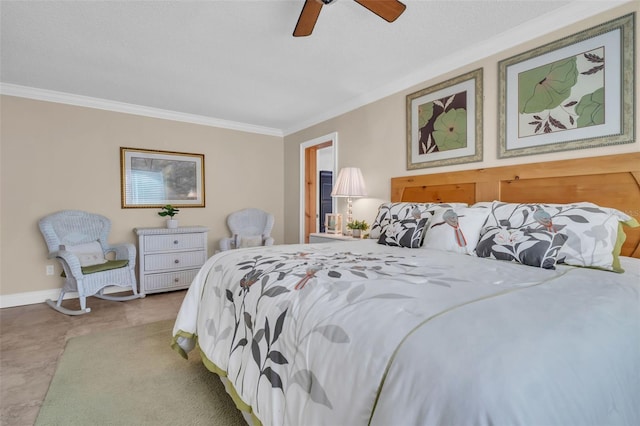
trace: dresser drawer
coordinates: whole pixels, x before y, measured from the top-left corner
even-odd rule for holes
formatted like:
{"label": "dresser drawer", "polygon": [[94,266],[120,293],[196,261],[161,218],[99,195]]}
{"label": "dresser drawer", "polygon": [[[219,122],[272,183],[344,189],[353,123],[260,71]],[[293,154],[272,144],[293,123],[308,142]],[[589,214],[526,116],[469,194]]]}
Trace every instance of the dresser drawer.
{"label": "dresser drawer", "polygon": [[174,288],[183,288],[189,286],[200,269],[193,269],[189,270],[174,272],[162,273],[147,275],[144,278],[144,287],[146,292],[150,292],[166,290]]}
{"label": "dresser drawer", "polygon": [[188,252],[162,253],[156,254],[149,254],[144,257],[144,264],[145,272],[151,272],[156,271],[195,268],[202,266],[206,260],[206,251],[190,251]]}
{"label": "dresser drawer", "polygon": [[204,249],[206,244],[206,237],[201,233],[193,233],[189,234],[157,235],[150,235],[144,236],[144,243],[146,253],[174,250]]}

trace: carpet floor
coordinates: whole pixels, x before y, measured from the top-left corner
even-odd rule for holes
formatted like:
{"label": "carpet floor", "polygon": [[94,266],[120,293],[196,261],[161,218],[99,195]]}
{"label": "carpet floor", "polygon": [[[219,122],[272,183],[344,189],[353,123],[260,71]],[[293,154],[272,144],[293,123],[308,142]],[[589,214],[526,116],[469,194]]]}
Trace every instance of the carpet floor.
{"label": "carpet floor", "polygon": [[208,371],[202,364],[198,355],[191,355],[187,362],[170,348],[173,321],[161,321],[122,330],[109,331],[69,339],[59,362],[36,422],[36,426],[63,425],[203,425],[225,426],[246,425],[245,421],[226,392],[217,375]]}

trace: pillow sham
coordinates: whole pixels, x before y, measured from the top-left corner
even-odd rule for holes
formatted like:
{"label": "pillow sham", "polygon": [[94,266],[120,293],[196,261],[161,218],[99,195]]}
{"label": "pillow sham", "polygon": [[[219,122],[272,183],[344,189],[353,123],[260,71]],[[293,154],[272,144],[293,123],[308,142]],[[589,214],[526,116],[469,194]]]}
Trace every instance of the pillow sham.
{"label": "pillow sham", "polygon": [[430,219],[430,217],[424,217],[420,218],[411,218],[400,220],[392,220],[390,224],[386,227],[384,232],[380,236],[377,243],[391,246],[397,246],[411,248],[419,248],[423,242],[424,233],[426,226]]}
{"label": "pillow sham", "polygon": [[69,245],[61,246],[60,249],[68,251],[76,255],[78,258],[81,267],[85,267],[95,265],[107,263],[107,260],[104,255],[101,244],[97,241],[92,242],[74,245]]}
{"label": "pillow sham", "polygon": [[491,226],[485,227],[476,248],[476,253],[478,257],[488,258],[511,261],[526,265],[548,269],[555,269],[559,251],[568,239],[566,235],[538,229],[524,228],[509,229],[505,227]]}
{"label": "pillow sham", "polygon": [[490,210],[486,208],[480,208],[468,207],[470,208],[448,209],[440,209],[436,210],[426,229],[423,247],[465,254],[473,254],[479,239],[481,230],[489,214]]}
{"label": "pillow sham", "polygon": [[380,205],[375,219],[371,227],[369,234],[369,238],[378,239],[392,220],[402,220],[410,218],[420,218],[426,215],[432,215],[434,211],[440,208],[459,208],[468,206],[464,203],[423,203],[401,202],[388,202]]}
{"label": "pillow sham", "polygon": [[618,259],[619,251],[622,243],[618,243],[620,223],[625,223],[632,226],[637,223],[633,218],[620,211],[585,202],[566,204],[526,204],[506,203],[494,201],[485,228],[498,226],[510,229],[528,228],[563,234],[568,237],[558,254],[558,262],[575,266],[590,267],[618,272],[623,272]]}

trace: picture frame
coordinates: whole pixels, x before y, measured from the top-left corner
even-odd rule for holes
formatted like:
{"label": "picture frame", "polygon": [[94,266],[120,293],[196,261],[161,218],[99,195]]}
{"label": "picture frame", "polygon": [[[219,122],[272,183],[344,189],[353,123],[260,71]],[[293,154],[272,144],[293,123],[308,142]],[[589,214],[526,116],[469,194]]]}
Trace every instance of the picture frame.
{"label": "picture frame", "polygon": [[205,174],[204,155],[178,152],[121,147],[120,151],[121,169],[121,208],[159,208],[168,204],[178,208],[193,207],[205,207]]}
{"label": "picture frame", "polygon": [[499,98],[498,127],[498,158],[503,158],[629,143],[635,140],[634,120],[635,116],[635,52],[634,48],[635,12],[501,61],[498,65],[498,94]]}
{"label": "picture frame", "polygon": [[407,170],[483,161],[483,129],[482,125],[483,113],[483,69],[480,68],[406,96]]}
{"label": "picture frame", "polygon": [[342,215],[335,213],[325,213],[325,232],[328,234],[333,234],[342,235]]}

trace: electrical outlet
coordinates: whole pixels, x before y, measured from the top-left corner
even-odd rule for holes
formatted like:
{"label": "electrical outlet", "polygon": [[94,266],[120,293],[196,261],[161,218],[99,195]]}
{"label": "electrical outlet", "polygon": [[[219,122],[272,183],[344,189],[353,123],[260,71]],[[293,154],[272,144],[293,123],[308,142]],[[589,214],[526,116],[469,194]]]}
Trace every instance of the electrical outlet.
{"label": "electrical outlet", "polygon": [[54,275],[54,265],[46,265],[46,275]]}

